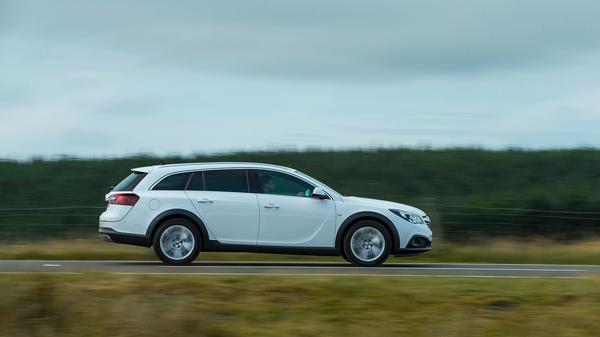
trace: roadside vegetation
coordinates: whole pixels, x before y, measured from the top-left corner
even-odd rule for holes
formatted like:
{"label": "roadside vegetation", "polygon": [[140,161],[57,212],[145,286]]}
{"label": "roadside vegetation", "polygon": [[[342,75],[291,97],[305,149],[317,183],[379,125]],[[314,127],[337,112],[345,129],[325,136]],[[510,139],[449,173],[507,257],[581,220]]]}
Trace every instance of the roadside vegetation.
{"label": "roadside vegetation", "polygon": [[418,206],[431,214],[436,237],[451,241],[467,241],[475,246],[480,239],[506,237],[523,240],[525,246],[531,236],[548,238],[559,241],[586,238],[600,233],[600,151],[591,149],[534,151],[511,150],[491,151],[472,149],[425,150],[409,149],[390,149],[386,150],[358,151],[261,152],[206,156],[174,157],[160,157],[138,156],[115,159],[84,159],[62,158],[51,160],[36,159],[26,162],[6,160],[0,162],[0,240],[5,239],[36,237],[59,237],[65,234],[89,235],[95,233],[97,217],[105,206],[104,195],[134,167],[157,164],[163,161],[167,163],[217,161],[257,161],[291,166],[317,178],[346,195],[355,195],[397,201]]}
{"label": "roadside vegetation", "polygon": [[131,275],[90,274],[80,275],[31,274],[0,275],[0,336],[78,337],[83,336],[229,336],[347,336],[448,336],[595,336],[600,329],[600,279],[489,279],[409,277],[261,276],[235,277],[231,276]]}
{"label": "roadside vegetation", "polygon": [[[520,241],[498,240],[493,240],[474,244],[443,242],[435,243],[432,251],[416,257],[389,258],[388,263],[452,262],[463,263],[531,263],[572,264],[600,264],[600,240],[590,240],[568,244],[545,241],[532,241],[525,244]],[[158,261],[151,249],[102,242],[99,238],[75,239],[8,243],[0,245],[0,259],[57,260],[143,260]],[[200,254],[196,261],[325,261],[346,262],[340,257],[326,257],[268,254],[234,253],[215,253],[207,252]]]}

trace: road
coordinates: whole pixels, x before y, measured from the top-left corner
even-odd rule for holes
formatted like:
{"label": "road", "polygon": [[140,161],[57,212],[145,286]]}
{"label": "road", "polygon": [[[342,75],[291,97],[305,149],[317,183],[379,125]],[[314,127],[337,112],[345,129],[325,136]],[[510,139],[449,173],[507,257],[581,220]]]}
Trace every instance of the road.
{"label": "road", "polygon": [[600,265],[553,265],[531,264],[472,264],[404,263],[391,263],[376,267],[365,268],[353,266],[347,263],[321,262],[242,262],[202,261],[186,266],[166,266],[158,262],[146,261],[41,261],[19,260],[1,260],[0,265],[0,273],[26,273],[33,272],[56,273],[76,273],[103,272],[119,274],[179,274],[202,275],[341,275],[348,276],[357,275],[374,276],[372,275],[405,277],[416,276],[494,278],[578,278],[596,275],[600,276]]}

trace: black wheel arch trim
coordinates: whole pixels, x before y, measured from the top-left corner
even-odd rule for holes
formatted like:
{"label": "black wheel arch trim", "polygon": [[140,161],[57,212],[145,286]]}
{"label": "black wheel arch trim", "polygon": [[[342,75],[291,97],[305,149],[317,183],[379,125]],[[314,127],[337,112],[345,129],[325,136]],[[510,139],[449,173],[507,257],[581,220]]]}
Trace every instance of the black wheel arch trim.
{"label": "black wheel arch trim", "polygon": [[174,218],[187,218],[191,220],[196,226],[200,232],[202,241],[203,247],[206,247],[209,241],[208,231],[204,223],[197,215],[190,211],[183,209],[171,209],[161,213],[154,218],[148,227],[146,233],[146,237],[152,242],[155,231],[159,224],[169,219]]}
{"label": "black wheel arch trim", "polygon": [[349,226],[355,223],[360,220],[374,220],[379,222],[383,224],[389,231],[392,237],[393,243],[392,249],[391,253],[393,254],[400,249],[400,239],[399,234],[396,228],[391,220],[384,215],[376,212],[363,211],[353,214],[345,219],[339,228],[336,234],[335,243],[335,247],[339,254],[341,254],[343,245],[343,238]]}

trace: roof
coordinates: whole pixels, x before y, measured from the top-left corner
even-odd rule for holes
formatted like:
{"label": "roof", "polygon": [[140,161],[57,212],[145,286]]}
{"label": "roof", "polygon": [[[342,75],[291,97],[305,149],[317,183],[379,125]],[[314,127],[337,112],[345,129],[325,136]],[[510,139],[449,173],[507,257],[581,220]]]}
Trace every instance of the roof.
{"label": "roof", "polygon": [[263,168],[278,169],[284,171],[293,172],[297,170],[287,167],[264,163],[242,162],[203,162],[199,163],[186,163],[168,164],[133,168],[132,171],[135,171],[148,173],[154,169],[158,169],[168,171],[183,171],[201,169],[216,169],[239,168]]}

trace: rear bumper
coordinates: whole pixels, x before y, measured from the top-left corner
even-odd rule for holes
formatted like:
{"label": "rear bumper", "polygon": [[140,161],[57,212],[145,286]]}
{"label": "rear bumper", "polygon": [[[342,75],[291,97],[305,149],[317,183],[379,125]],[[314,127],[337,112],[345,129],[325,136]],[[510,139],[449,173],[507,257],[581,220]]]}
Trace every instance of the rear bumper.
{"label": "rear bumper", "polygon": [[149,238],[145,235],[132,234],[119,232],[111,228],[105,227],[99,227],[99,234],[101,238],[108,242],[123,244],[133,245],[147,247],[151,247],[152,243]]}

